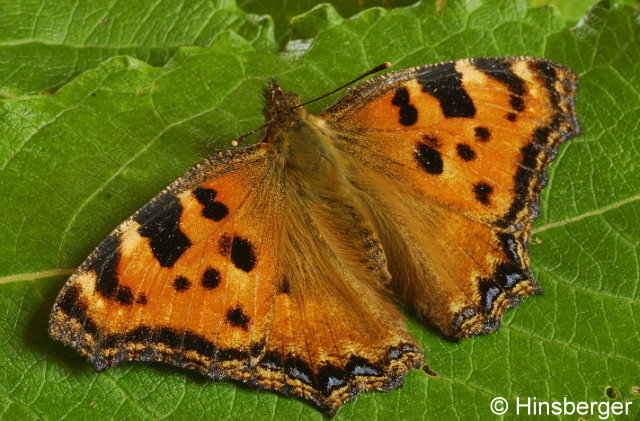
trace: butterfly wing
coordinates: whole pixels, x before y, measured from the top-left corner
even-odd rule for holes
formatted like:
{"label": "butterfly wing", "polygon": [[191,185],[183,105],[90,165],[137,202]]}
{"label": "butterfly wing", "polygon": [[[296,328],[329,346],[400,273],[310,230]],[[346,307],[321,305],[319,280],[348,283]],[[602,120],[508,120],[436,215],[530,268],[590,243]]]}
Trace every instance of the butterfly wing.
{"label": "butterfly wing", "polygon": [[542,291],[531,275],[527,246],[533,220],[537,217],[541,191],[546,182],[546,171],[560,144],[579,133],[575,112],[576,76],[565,67],[543,59],[527,57],[496,57],[463,60],[391,72],[363,83],[321,114],[335,131],[335,145],[353,160],[353,183],[364,191],[381,236],[394,280],[391,286],[405,302],[424,316],[446,336],[455,339],[496,330],[505,309],[518,303],[521,298]]}
{"label": "butterfly wing", "polygon": [[[330,413],[362,390],[386,390],[400,386],[406,371],[420,362],[422,355],[403,325],[401,315],[387,301],[377,284],[356,282],[354,274],[337,258],[342,251],[327,243],[331,233],[344,228],[321,222],[334,209],[321,201],[303,200],[284,184],[273,149],[263,143],[223,153],[201,163],[154,198],[104,240],[65,284],[53,307],[50,324],[50,336],[78,350],[98,371],[129,360],[161,361],[196,370],[216,380],[229,378],[308,400]],[[333,191],[334,204],[342,200]]]}

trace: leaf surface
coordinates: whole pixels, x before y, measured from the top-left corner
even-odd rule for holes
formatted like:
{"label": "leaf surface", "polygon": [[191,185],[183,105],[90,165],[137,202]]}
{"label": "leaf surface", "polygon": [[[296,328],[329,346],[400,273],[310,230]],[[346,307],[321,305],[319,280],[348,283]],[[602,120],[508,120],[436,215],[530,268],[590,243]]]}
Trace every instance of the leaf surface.
{"label": "leaf surface", "polygon": [[[436,14],[433,5],[421,4],[407,8],[366,10],[347,20],[324,5],[294,21],[307,40],[289,43],[287,51],[276,53],[258,47],[239,34],[213,38],[206,47],[177,48],[167,63],[117,55],[83,72],[54,93],[17,97],[0,103],[0,251],[0,417],[10,419],[153,418],[214,416],[226,419],[324,419],[320,413],[298,401],[228,383],[211,383],[196,375],[159,364],[129,363],[97,375],[77,354],[48,339],[46,329],[51,304],[67,276],[113,228],[193,164],[244,131],[261,125],[261,89],[271,75],[306,99],[315,97],[381,62],[390,60],[398,68],[472,56],[528,54],[550,58],[573,68],[580,76],[578,111],[583,134],[564,145],[552,167],[531,246],[533,270],[546,295],[525,299],[520,307],[509,311],[499,332],[452,344],[410,319],[410,329],[425,349],[426,361],[438,376],[433,378],[414,370],[403,388],[390,393],[364,393],[341,410],[336,419],[494,419],[488,407],[492,397],[504,396],[512,407],[505,419],[514,419],[515,397],[535,397],[540,400],[607,401],[633,401],[632,413],[608,419],[630,420],[639,417],[640,355],[640,188],[640,25],[637,13],[625,6],[605,1],[592,8],[576,27],[567,27],[557,13],[547,7],[529,8],[525,2],[506,0],[485,1],[448,1],[445,14]],[[24,84],[23,92],[37,92],[39,78]],[[317,112],[329,102],[309,106]],[[18,54],[7,56],[19,64]]]}
{"label": "leaf surface", "polygon": [[157,66],[164,64],[173,57],[179,47],[187,45],[208,46],[217,38],[229,36],[229,31],[235,31],[259,49],[271,50],[275,47],[272,19],[267,16],[249,15],[237,7],[234,0],[144,0],[80,1],[76,0],[30,1],[0,0],[0,97],[14,97],[26,94],[54,91],[80,73],[90,69],[106,59],[116,55],[129,55]]}

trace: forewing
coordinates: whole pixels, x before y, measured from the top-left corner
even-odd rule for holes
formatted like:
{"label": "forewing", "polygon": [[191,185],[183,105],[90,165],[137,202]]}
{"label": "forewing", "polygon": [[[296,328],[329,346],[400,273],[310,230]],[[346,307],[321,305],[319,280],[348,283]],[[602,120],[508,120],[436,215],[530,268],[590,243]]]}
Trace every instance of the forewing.
{"label": "forewing", "polygon": [[167,188],[114,230],[93,252],[65,284],[53,308],[49,330],[53,337],[77,349],[99,370],[132,359],[169,361],[175,364],[207,370],[213,375],[221,375],[231,362],[227,362],[234,350],[245,350],[249,344],[261,340],[259,336],[265,329],[269,307],[257,305],[257,297],[267,301],[273,294],[273,257],[264,244],[273,240],[273,231],[263,230],[259,219],[249,216],[257,202],[254,189],[264,184],[268,166],[267,153],[259,146],[219,155],[200,164]]}

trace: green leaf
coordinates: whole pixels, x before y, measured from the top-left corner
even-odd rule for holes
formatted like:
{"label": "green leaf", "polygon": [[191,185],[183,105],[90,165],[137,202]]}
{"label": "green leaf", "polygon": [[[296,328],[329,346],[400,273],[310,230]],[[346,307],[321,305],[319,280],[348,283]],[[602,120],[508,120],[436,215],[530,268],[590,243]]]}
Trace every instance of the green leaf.
{"label": "green leaf", "polygon": [[[597,3],[595,0],[531,0],[532,4],[537,6],[542,5],[554,5],[565,19],[576,22],[584,15],[588,8]],[[637,8],[640,6],[640,0],[621,0],[621,2]]]}
{"label": "green leaf", "polygon": [[[295,17],[306,12],[311,9],[320,4],[329,4],[318,0],[291,0],[287,1],[279,0],[238,0],[239,6],[251,13],[271,15],[276,25],[275,31],[277,40],[282,44],[286,43],[292,35],[292,29],[289,25],[290,21]],[[356,1],[338,1],[333,5],[339,14],[345,17],[349,17],[368,8],[375,7],[383,7],[388,8],[402,6],[407,6],[414,3],[416,0],[360,0]]]}
{"label": "green leaf", "polygon": [[208,46],[219,36],[228,36],[229,31],[235,31],[259,49],[272,50],[275,46],[273,35],[273,24],[270,18],[248,15],[237,7],[234,0],[203,0],[185,1],[161,0],[151,3],[145,0],[132,0],[107,2],[68,0],[58,0],[49,2],[0,0],[0,96],[11,97],[44,91],[54,91],[80,73],[115,55],[127,54],[158,66],[167,63],[181,46],[189,45]]}
{"label": "green leaf", "polygon": [[[389,60],[398,68],[471,56],[527,54],[548,57],[572,68],[581,75],[578,108],[583,134],[564,145],[553,163],[531,246],[534,272],[546,295],[526,299],[519,308],[509,311],[499,332],[452,344],[412,320],[408,325],[425,350],[427,363],[439,374],[435,379],[412,371],[404,387],[389,393],[364,393],[341,410],[336,419],[494,419],[488,407],[493,397],[504,396],[511,406],[506,419],[529,419],[515,414],[516,396],[550,400],[633,402],[630,414],[607,418],[625,420],[640,417],[640,340],[637,329],[640,322],[640,147],[640,18],[631,8],[603,0],[572,29],[550,8],[528,8],[525,2],[508,0],[451,0],[439,16],[430,3],[390,10],[370,9],[343,21],[325,5],[297,21],[310,23],[303,42],[292,42],[282,54],[268,51],[236,35],[215,38],[205,47],[174,48],[173,57],[161,67],[130,57],[115,56],[78,76],[51,95],[24,96],[0,102],[0,275],[0,357],[0,415],[5,419],[66,418],[128,418],[323,419],[322,415],[304,403],[271,393],[244,388],[229,382],[211,383],[199,376],[157,364],[129,363],[97,375],[79,355],[47,338],[46,327],[52,302],[67,276],[112,229],[187,168],[240,133],[261,124],[261,88],[271,75],[306,99],[322,94],[374,65]],[[23,62],[18,52],[4,58],[15,67]],[[38,29],[53,39],[64,29]],[[318,112],[326,101],[309,107]]]}

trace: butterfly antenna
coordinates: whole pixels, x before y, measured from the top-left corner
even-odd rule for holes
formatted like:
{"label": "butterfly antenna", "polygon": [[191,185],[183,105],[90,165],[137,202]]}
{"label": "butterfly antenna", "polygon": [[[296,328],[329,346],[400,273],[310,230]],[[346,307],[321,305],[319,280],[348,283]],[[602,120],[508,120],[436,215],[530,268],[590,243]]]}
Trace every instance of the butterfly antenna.
{"label": "butterfly antenna", "polygon": [[384,62],[350,81],[331,91],[327,93],[313,99],[305,102],[294,107],[292,109],[298,108],[313,102],[317,101],[333,94],[372,74],[374,74],[384,70],[388,68],[392,65],[390,62]]}
{"label": "butterfly antenna", "polygon": [[252,135],[266,127],[270,124],[274,122],[271,120],[258,127],[243,134],[237,137],[231,141],[231,145],[234,147],[238,146],[240,142],[241,142],[246,138]]}

